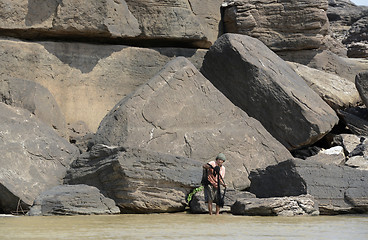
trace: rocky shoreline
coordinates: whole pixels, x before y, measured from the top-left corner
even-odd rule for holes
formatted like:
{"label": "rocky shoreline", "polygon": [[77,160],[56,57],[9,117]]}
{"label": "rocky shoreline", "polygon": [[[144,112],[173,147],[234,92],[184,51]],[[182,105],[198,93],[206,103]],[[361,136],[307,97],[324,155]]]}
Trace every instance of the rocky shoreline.
{"label": "rocky shoreline", "polygon": [[368,100],[368,44],[366,36],[368,7],[357,7],[348,0],[278,1],[263,2],[250,0],[204,0],[148,1],[142,0],[90,1],[52,0],[39,6],[32,0],[3,1],[0,11],[0,91],[0,154],[0,214],[56,215],[190,212],[195,214],[207,212],[202,191],[197,192],[188,203],[185,197],[200,185],[203,163],[213,160],[220,151],[228,157],[226,179],[227,185],[224,211],[235,215],[288,216],[368,213]]}

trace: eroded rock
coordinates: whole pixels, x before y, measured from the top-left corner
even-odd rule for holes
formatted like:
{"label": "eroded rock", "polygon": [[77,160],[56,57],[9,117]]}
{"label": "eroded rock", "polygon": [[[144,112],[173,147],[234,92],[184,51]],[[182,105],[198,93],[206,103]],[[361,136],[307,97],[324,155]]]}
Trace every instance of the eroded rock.
{"label": "eroded rock", "polygon": [[206,77],[236,105],[261,122],[264,127],[280,142],[290,150],[314,143],[325,135],[338,121],[336,114],[306,83],[290,66],[258,40],[245,35],[233,34],[223,34],[215,43],[206,54],[201,71]]}
{"label": "eroded rock", "polygon": [[326,73],[326,72],[308,67],[304,65],[289,62],[290,65],[307,83],[318,95],[334,109],[343,109],[356,106],[362,101],[357,90],[354,83],[346,79],[340,77],[335,74]]}
{"label": "eroded rock", "polygon": [[[249,177],[251,181],[250,192],[254,193],[258,197],[272,197],[295,196],[309,194],[313,196],[319,205],[319,210],[321,214],[355,213],[365,211],[368,206],[362,205],[368,198],[367,191],[368,171],[357,170],[346,166],[329,165],[308,161],[297,159],[291,159],[273,166],[251,172]],[[360,205],[355,205],[354,201],[350,201],[347,196],[350,191],[357,192],[361,192],[358,196]]]}
{"label": "eroded rock", "polygon": [[356,59],[344,57],[339,56],[334,53],[330,51],[310,50],[304,50],[302,51],[290,51],[278,52],[278,55],[282,58],[287,61],[296,62],[307,66],[313,68],[324,71],[328,73],[334,74],[346,79],[352,82],[355,82],[355,78],[358,73],[368,70],[368,60],[356,58]]}
{"label": "eroded rock", "polygon": [[79,185],[60,185],[47,190],[39,195],[35,200],[30,210],[26,215],[33,216],[67,215],[91,215],[114,214],[118,214],[121,212],[113,200],[105,197],[100,192],[96,187],[81,184]]}
{"label": "eroded rock", "polygon": [[231,208],[231,212],[235,215],[248,215],[255,216],[253,215],[268,216],[291,216],[310,215],[314,216],[319,215],[318,204],[314,200],[313,196],[309,195],[303,195],[294,197],[262,198],[239,199],[233,204]]}
{"label": "eroded rock", "polygon": [[114,106],[119,100],[135,91],[139,86],[145,83],[158,72],[169,61],[178,56],[187,57],[196,67],[200,68],[206,51],[198,49],[170,48],[139,48],[120,45],[104,45],[81,43],[59,42],[29,42],[0,39],[0,48],[7,50],[0,52],[0,79],[18,78],[36,82],[49,90],[54,97],[64,116],[67,123],[71,125],[80,121],[85,122],[90,131],[95,132],[102,119]]}
{"label": "eroded rock", "polygon": [[25,80],[21,79],[11,78],[0,79],[0,97],[1,101],[9,105],[18,107],[26,109],[32,113],[40,119],[58,132],[60,136],[68,138],[65,118],[61,111],[52,94],[44,87],[32,81]]}
{"label": "eroded rock", "polygon": [[70,144],[63,138],[58,135],[54,130],[39,120],[32,114],[26,110],[10,106],[0,103],[0,117],[1,121],[0,130],[0,151],[1,155],[0,162],[1,166],[0,171],[0,208],[6,213],[15,212],[20,205],[23,210],[27,210],[32,204],[34,200],[40,193],[53,186],[60,185],[65,174],[71,162],[76,159],[79,154],[78,149]]}
{"label": "eroded rock", "polygon": [[223,4],[224,8],[224,18],[225,32],[230,33],[235,33],[247,35],[257,38],[274,51],[287,50],[316,49],[322,45],[324,37],[328,34],[328,19],[326,14],[327,6],[327,2],[323,0],[282,1],[267,1],[245,0],[230,0]]}
{"label": "eroded rock", "polygon": [[235,106],[204,77],[187,59],[180,57],[170,62],[154,77],[130,96],[121,100],[102,121],[96,133],[95,142],[108,145],[135,147],[192,158],[204,162],[215,159],[219,152],[223,152],[229,160],[225,164],[228,171],[226,178],[227,183],[237,189],[243,189],[249,186],[248,173],[251,169],[272,164],[283,160],[291,156],[289,152],[266,131],[260,123]]}
{"label": "eroded rock", "polygon": [[368,71],[358,73],[355,79],[355,84],[358,91],[360,95],[360,96],[364,103],[367,108],[368,104]]}
{"label": "eroded rock", "polygon": [[68,39],[78,41],[84,40],[92,41],[129,44],[136,46],[187,46],[208,48],[220,32],[219,25],[221,19],[220,10],[221,0],[211,1],[195,0],[187,1],[183,0],[153,1],[142,0],[134,1],[129,0],[99,1],[73,0],[50,0],[42,3],[36,0],[17,0],[13,1],[1,0],[0,5],[0,27],[3,35],[31,39],[50,38],[62,40]]}
{"label": "eroded rock", "polygon": [[85,184],[94,186],[100,189],[103,194],[114,200],[121,210],[122,213],[142,213],[165,212],[172,212],[183,211],[186,206],[185,197],[194,186],[199,186],[201,179],[202,167],[202,163],[188,158],[139,149],[126,149],[119,147],[95,145],[90,153],[86,153],[80,158],[74,162],[65,179],[66,184]]}

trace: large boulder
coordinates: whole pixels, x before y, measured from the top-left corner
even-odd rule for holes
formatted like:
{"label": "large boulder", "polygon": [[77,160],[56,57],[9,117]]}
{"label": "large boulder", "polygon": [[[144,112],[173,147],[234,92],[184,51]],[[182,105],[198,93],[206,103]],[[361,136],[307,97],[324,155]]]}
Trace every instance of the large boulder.
{"label": "large boulder", "polygon": [[11,78],[0,79],[0,101],[1,101],[9,105],[18,107],[26,109],[53,128],[63,137],[67,137],[67,131],[65,118],[61,111],[52,94],[46,88],[35,82],[21,79]]}
{"label": "large boulder", "polygon": [[263,198],[264,199],[257,198],[243,199],[239,199],[233,204],[231,208],[231,212],[235,215],[248,215],[255,216],[253,215],[268,216],[291,216],[310,215],[314,216],[319,215],[318,204],[314,200],[313,196],[307,194],[307,195],[296,196],[290,197],[285,197]]}
{"label": "large boulder", "polygon": [[358,91],[362,100],[366,107],[368,106],[368,71],[358,73],[355,79],[355,84]]}
{"label": "large boulder", "polygon": [[244,112],[234,105],[203,76],[187,59],[180,57],[170,62],[154,77],[130,96],[121,100],[102,121],[96,133],[95,143],[149,149],[160,152],[189,157],[204,162],[214,160],[219,152],[223,152],[229,160],[225,163],[227,170],[226,181],[228,185],[239,189],[243,189],[249,186],[248,172],[252,169],[282,161],[291,156],[288,150],[272,137],[257,120],[251,118]]}
{"label": "large boulder", "polygon": [[0,49],[7,49],[0,52],[0,79],[18,78],[36,82],[48,89],[54,97],[65,117],[67,123],[72,125],[79,121],[85,122],[90,131],[95,132],[102,119],[114,106],[122,98],[128,95],[151,78],[169,61],[178,56],[185,56],[199,69],[207,50],[179,48],[141,48],[118,45],[106,45],[79,43],[57,42],[27,42],[15,40],[0,39]]}
{"label": "large boulder", "polygon": [[357,43],[353,43],[348,45],[348,51],[347,53],[348,57],[353,58],[368,58],[368,42],[359,42]]}
{"label": "large boulder", "polygon": [[319,209],[321,214],[356,213],[368,212],[368,183],[368,171],[358,170],[343,166],[339,166],[332,164],[328,165],[315,162],[297,159],[290,159],[274,166],[270,166],[264,169],[259,169],[250,173],[251,186],[249,191],[253,193],[258,197],[263,198],[272,197],[295,196],[306,194],[312,195],[319,204]]}
{"label": "large boulder", "polygon": [[368,70],[368,59],[351,58],[341,57],[330,51],[310,50],[303,50],[301,51],[292,51],[278,52],[278,55],[285,60],[302,64],[307,66],[313,68],[324,71],[328,73],[334,74],[353,82],[355,81],[355,78],[358,73]]}
{"label": "large boulder", "polygon": [[236,34],[223,34],[215,43],[206,54],[201,71],[206,77],[236,105],[261,122],[266,129],[278,140],[289,149],[295,149],[315,142],[329,132],[338,121],[336,114],[306,83],[289,65],[257,39],[248,36]]}
{"label": "large boulder", "polygon": [[323,71],[308,67],[304,65],[296,63],[289,62],[289,64],[294,70],[300,76],[307,82],[308,86],[314,90],[328,105],[334,109],[343,109],[351,107],[356,107],[361,101],[359,94],[356,88],[354,83],[344,78],[342,78],[335,74],[328,73]]}
{"label": "large boulder", "polygon": [[65,183],[70,184],[86,184],[99,188],[104,195],[113,199],[120,208],[122,213],[142,213],[165,212],[172,212],[183,211],[186,206],[185,197],[193,187],[198,186],[201,180],[202,167],[202,163],[192,159],[138,149],[126,149],[121,147],[117,147],[100,145],[95,145],[90,152],[83,155],[73,163],[71,168],[65,178]]}
{"label": "large boulder", "polygon": [[0,102],[0,119],[1,123],[0,128],[0,152],[1,156],[0,161],[1,166],[0,171],[0,209],[6,213],[16,211],[17,207],[21,207],[25,210],[31,206],[34,200],[40,193],[53,186],[60,185],[70,163],[77,158],[79,152],[77,148],[68,143],[65,139],[60,137],[52,128],[39,120],[27,110],[9,106]]}
{"label": "large boulder", "polygon": [[33,216],[65,215],[91,215],[114,214],[118,214],[121,212],[113,200],[105,197],[101,193],[96,187],[81,184],[79,185],[62,185],[51,188],[40,194],[35,200],[30,210],[26,215]]}
{"label": "large boulder", "polygon": [[317,154],[306,158],[307,161],[314,161],[326,164],[345,165],[346,157],[344,152],[344,148],[341,146],[335,146],[333,147],[328,149],[324,149],[318,152]]}
{"label": "large boulder", "polygon": [[316,49],[321,46],[325,37],[328,33],[328,19],[326,13],[328,3],[324,0],[277,1],[240,0],[228,0],[224,5],[224,30],[228,33],[235,33],[247,35],[257,38],[274,51],[287,50]]}

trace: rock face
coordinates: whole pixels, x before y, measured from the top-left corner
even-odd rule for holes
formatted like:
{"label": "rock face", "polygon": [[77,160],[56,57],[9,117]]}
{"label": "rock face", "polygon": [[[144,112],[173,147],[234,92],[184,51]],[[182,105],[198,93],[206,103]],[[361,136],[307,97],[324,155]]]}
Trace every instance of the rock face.
{"label": "rock face", "polygon": [[194,186],[199,186],[201,179],[202,167],[202,163],[191,159],[137,149],[132,149],[126,150],[120,147],[111,147],[100,145],[95,145],[91,152],[83,156],[74,162],[64,181],[69,184],[86,184],[94,186],[100,189],[103,194],[113,199],[120,208],[122,213],[174,212],[183,211],[186,205],[185,196]]}
{"label": "rock face", "polygon": [[248,215],[255,216],[253,215],[268,216],[287,216],[310,215],[314,216],[319,215],[318,204],[315,203],[313,196],[309,195],[300,195],[302,196],[292,197],[268,198],[261,199],[257,198],[249,199],[239,199],[233,204],[231,208],[231,212],[235,215]]}
{"label": "rock face", "polygon": [[359,93],[361,98],[366,106],[368,106],[368,71],[366,71],[358,74],[355,79],[355,84],[357,89]]}
{"label": "rock face", "polygon": [[310,89],[306,82],[293,71],[290,66],[258,40],[247,36],[235,34],[225,34],[220,37],[210,49],[205,57],[201,71],[206,77],[236,105],[253,117],[259,120],[267,130],[287,148],[292,149],[313,143],[324,136],[337,123],[338,119],[335,113],[314,91]]}
{"label": "rock face", "polygon": [[176,39],[181,38],[189,40],[205,40],[203,29],[199,21],[192,12],[190,2],[186,0],[168,0],[163,2],[158,0],[126,0],[127,3],[134,16],[138,19],[140,28],[143,34],[147,38],[167,38]]}
{"label": "rock face", "polygon": [[151,78],[169,61],[177,56],[187,57],[199,69],[206,51],[197,49],[171,48],[139,48],[120,45],[104,45],[80,43],[54,42],[29,42],[0,39],[0,48],[7,50],[0,52],[0,80],[12,78],[26,79],[38,83],[49,90],[58,104],[68,124],[73,124],[79,121],[85,122],[91,131],[95,132],[100,122],[121,98],[128,95]]}
{"label": "rock face", "polygon": [[[348,48],[347,56],[349,57],[364,58],[368,58],[368,16],[366,16],[360,19],[352,25],[349,31],[347,36],[343,41],[344,44],[347,44]],[[367,11],[367,15],[368,15],[368,9]]]}
{"label": "rock face", "polygon": [[0,130],[0,151],[2,158],[0,158],[1,169],[0,170],[0,207],[6,214],[16,210],[18,201],[25,210],[31,205],[36,197],[42,192],[51,187],[61,184],[63,178],[70,163],[77,157],[79,153],[78,149],[69,144],[66,140],[57,135],[55,131],[39,120],[33,115],[29,111],[13,107],[0,103],[0,117],[1,121]]}
{"label": "rock face", "polygon": [[137,1],[127,0],[104,1],[68,0],[52,0],[42,3],[37,1],[17,0],[13,1],[1,0],[0,5],[0,28],[5,35],[26,38],[36,38],[43,37],[79,40],[83,37],[92,41],[117,42],[136,45],[162,45],[179,44],[198,47],[210,47],[210,41],[214,42],[219,32],[218,26],[221,18],[219,9],[222,1],[218,0],[213,1],[193,0],[187,1],[183,0],[177,1],[170,0],[166,2],[141,0]]}
{"label": "rock face", "polygon": [[169,63],[153,78],[130,96],[121,100],[102,121],[96,133],[95,142],[103,144],[142,148],[175,155],[184,156],[204,162],[215,159],[219,152],[223,152],[229,160],[225,163],[228,170],[226,177],[227,184],[238,189],[243,189],[249,186],[248,172],[252,169],[282,161],[292,155],[266,131],[260,123],[235,106],[220,92],[185,58],[177,58]]}
{"label": "rock face", "polygon": [[368,48],[366,32],[367,32],[366,25],[367,18],[368,12],[368,7],[364,6],[357,6],[349,0],[329,0],[329,7],[327,13],[329,19],[330,25],[330,31],[332,32],[332,36],[347,47],[347,56],[350,57],[363,58],[368,56]]}
{"label": "rock face", "polygon": [[39,84],[34,82],[21,79],[16,79],[0,79],[0,99],[5,103],[12,106],[20,107],[26,109],[53,128],[63,137],[67,137],[67,132],[65,118],[51,93],[45,88]]}
{"label": "rock face", "polygon": [[351,108],[344,110],[346,111],[338,110],[338,114],[340,118],[344,124],[350,131],[350,132],[359,136],[368,136],[368,123],[367,119],[368,113],[366,108],[359,107],[355,108]]}
{"label": "rock face", "polygon": [[353,23],[357,21],[368,13],[368,8],[365,7],[357,6],[349,0],[329,0],[328,2],[329,6],[327,10],[327,14],[330,24],[330,29],[336,38],[341,41],[345,38],[348,31]]}
{"label": "rock face", "polygon": [[344,44],[348,44],[360,42],[368,42],[368,34],[367,32],[368,28],[367,24],[368,20],[368,16],[367,16],[360,19],[354,23],[352,24],[351,28],[350,28],[347,36],[343,41]]}
{"label": "rock face", "polygon": [[[269,197],[297,196],[305,194],[309,194],[313,196],[318,203],[321,214],[328,214],[366,212],[368,211],[368,206],[361,203],[367,203],[368,195],[368,171],[358,170],[343,166],[330,165],[326,165],[314,162],[297,159],[292,159],[267,168],[251,172],[249,177],[251,181],[250,191],[260,198]],[[359,202],[359,204],[354,203]]]}
{"label": "rock face", "polygon": [[108,198],[104,197],[96,187],[80,184],[82,185],[63,185],[54,187],[40,194],[35,200],[30,210],[26,215],[35,216],[64,215],[86,215],[117,214],[121,212],[113,200]]}
{"label": "rock face", "polygon": [[304,50],[302,51],[296,51],[278,52],[278,55],[282,58],[287,61],[296,62],[308,66],[308,67],[324,71],[328,73],[334,74],[346,79],[354,83],[356,75],[363,71],[368,71],[368,60],[364,59],[356,59],[341,57],[335,54],[330,51],[308,50]]}
{"label": "rock face", "polygon": [[323,71],[311,68],[301,64],[293,63],[289,62],[290,65],[307,83],[328,105],[334,109],[343,109],[357,106],[361,101],[359,94],[355,86],[355,84],[348,80],[340,77],[334,74],[327,73]]}
{"label": "rock face", "polygon": [[41,32],[44,36],[51,35],[64,35],[69,34],[73,35],[88,36],[98,35],[118,37],[127,36],[131,37],[139,35],[141,33],[137,19],[130,12],[125,2],[120,0],[114,1],[89,1],[79,0],[75,1],[69,0],[50,0],[41,4],[35,0],[30,1],[22,0],[10,1],[2,0],[1,17],[1,28],[8,31],[27,30],[29,35],[33,35]]}
{"label": "rock face", "polygon": [[326,12],[328,6],[327,1],[323,0],[279,1],[233,0],[228,0],[224,5],[224,18],[225,32],[230,33],[235,33],[247,35],[257,38],[274,51],[287,50],[315,49],[321,46],[325,37],[328,33],[328,20]]}

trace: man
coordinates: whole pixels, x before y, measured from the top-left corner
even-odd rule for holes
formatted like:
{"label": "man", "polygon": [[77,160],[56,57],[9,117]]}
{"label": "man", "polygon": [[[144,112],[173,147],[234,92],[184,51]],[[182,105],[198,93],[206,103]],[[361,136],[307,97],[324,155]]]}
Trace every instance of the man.
{"label": "man", "polygon": [[210,161],[210,162],[203,165],[203,168],[206,170],[207,174],[207,184],[204,184],[204,191],[205,201],[208,205],[209,214],[212,215],[212,205],[215,201],[216,205],[216,215],[219,215],[220,208],[222,204],[220,203],[221,199],[219,198],[221,198],[219,190],[220,184],[226,187],[226,185],[223,179],[224,179],[225,173],[225,168],[223,164],[226,160],[225,154],[221,153],[216,157],[216,161]]}

